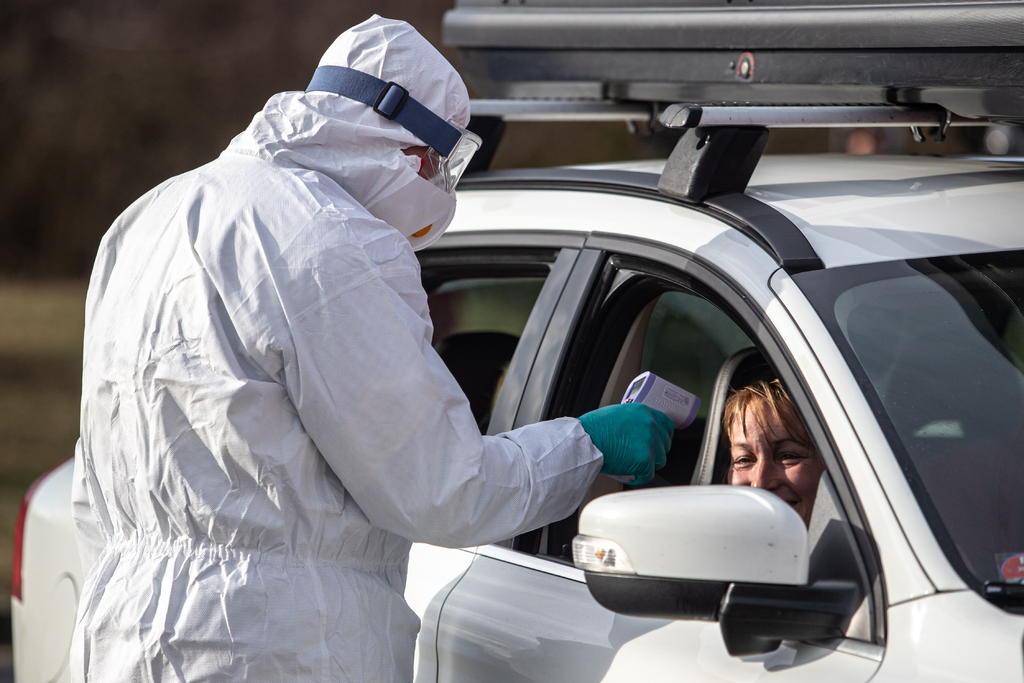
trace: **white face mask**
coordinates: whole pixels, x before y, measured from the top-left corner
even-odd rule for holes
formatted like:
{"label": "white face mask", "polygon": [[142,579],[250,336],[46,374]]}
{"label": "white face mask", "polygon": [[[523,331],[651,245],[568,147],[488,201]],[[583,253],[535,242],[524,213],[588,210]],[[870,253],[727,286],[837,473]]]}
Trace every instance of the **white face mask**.
{"label": "white face mask", "polygon": [[397,182],[388,187],[391,191],[373,198],[364,204],[365,208],[378,218],[388,223],[408,238],[414,250],[426,247],[441,236],[454,216],[456,202],[454,194],[446,192],[429,181],[418,176],[412,165],[419,165],[419,158],[411,155],[409,168],[401,172],[403,179],[408,178],[408,183]]}
{"label": "white face mask", "polygon": [[[454,199],[455,187],[481,144],[481,139],[476,135],[454,124],[450,124],[462,131],[462,137],[447,157],[441,157],[437,151],[427,146],[416,146],[403,150],[411,167],[420,178],[430,183],[433,187],[451,197],[451,204],[446,210],[442,206],[442,199],[422,189],[420,198],[428,206],[426,216],[438,216],[410,233],[405,225],[399,229],[411,242],[414,249],[420,249],[435,241],[445,230],[452,219],[455,208]],[[379,201],[367,206],[375,215],[398,227],[393,220],[406,220],[399,212]],[[414,181],[408,186],[417,185],[421,184]],[[390,220],[384,217],[381,212],[390,216]],[[412,220],[413,225],[418,221]]]}

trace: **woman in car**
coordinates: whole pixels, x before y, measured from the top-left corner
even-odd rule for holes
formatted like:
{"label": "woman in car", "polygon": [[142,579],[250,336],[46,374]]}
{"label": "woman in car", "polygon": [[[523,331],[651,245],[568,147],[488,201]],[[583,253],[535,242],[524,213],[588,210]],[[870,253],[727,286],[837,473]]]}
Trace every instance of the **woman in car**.
{"label": "woman in car", "polygon": [[768,381],[758,381],[735,392],[726,403],[723,416],[723,426],[729,441],[729,465],[726,482],[731,485],[752,486],[770,491],[789,503],[808,525],[824,464],[799,417],[791,400],[778,379]]}

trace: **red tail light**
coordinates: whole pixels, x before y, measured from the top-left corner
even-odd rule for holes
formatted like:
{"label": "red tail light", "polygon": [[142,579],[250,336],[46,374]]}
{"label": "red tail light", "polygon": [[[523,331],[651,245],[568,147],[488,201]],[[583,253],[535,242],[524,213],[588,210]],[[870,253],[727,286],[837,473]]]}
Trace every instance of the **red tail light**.
{"label": "red tail light", "polygon": [[24,527],[30,502],[34,494],[43,481],[53,472],[51,471],[41,476],[32,483],[24,496],[20,509],[15,533],[11,588],[12,597],[21,600],[22,596],[22,568],[24,533]]}

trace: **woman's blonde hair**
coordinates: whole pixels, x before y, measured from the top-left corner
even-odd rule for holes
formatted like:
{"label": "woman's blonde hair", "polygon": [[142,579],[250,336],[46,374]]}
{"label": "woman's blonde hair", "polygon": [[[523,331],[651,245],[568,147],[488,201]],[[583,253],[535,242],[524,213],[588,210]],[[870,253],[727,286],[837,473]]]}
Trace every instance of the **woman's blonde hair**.
{"label": "woman's blonde hair", "polygon": [[723,428],[728,436],[732,426],[738,423],[742,429],[748,413],[753,415],[756,422],[763,430],[768,431],[771,416],[775,414],[795,441],[809,448],[814,448],[807,431],[797,414],[791,399],[778,378],[767,381],[761,380],[735,391],[726,402],[723,415]]}

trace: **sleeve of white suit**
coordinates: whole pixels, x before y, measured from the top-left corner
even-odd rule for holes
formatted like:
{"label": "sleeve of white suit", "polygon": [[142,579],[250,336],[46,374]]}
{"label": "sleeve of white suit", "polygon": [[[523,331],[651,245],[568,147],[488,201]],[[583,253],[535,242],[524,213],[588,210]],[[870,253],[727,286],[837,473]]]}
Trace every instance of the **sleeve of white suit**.
{"label": "sleeve of white suit", "polygon": [[[307,432],[348,491],[374,525],[413,540],[457,548],[500,540],[569,515],[578,505],[601,465],[601,456],[576,418],[563,418],[532,425],[497,436],[481,436],[465,396],[429,342],[429,324],[396,292],[396,285],[420,287],[415,267],[386,273],[359,260],[359,251],[319,255],[332,260],[330,271],[343,273],[336,282],[322,272],[316,282],[323,300],[306,300],[303,308],[288,315],[294,357],[285,361],[286,386]],[[338,260],[347,262],[338,270]]]}

